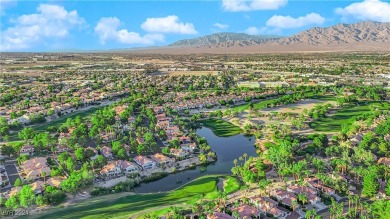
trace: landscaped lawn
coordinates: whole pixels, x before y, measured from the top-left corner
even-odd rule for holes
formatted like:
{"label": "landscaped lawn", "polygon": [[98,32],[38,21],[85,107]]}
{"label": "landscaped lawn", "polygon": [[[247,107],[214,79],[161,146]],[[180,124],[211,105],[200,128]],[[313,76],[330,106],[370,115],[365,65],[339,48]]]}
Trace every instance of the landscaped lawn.
{"label": "landscaped lawn", "polygon": [[228,194],[232,193],[238,190],[239,190],[240,186],[241,186],[239,181],[236,177],[230,176],[225,176],[224,179],[224,192],[226,192]]}
{"label": "landscaped lawn", "polygon": [[166,208],[170,205],[183,204],[190,204],[194,203],[200,198],[212,200],[218,196],[217,186],[218,178],[221,176],[213,175],[201,177],[174,191],[164,193],[142,194],[130,195],[116,199],[111,200],[107,200],[104,196],[97,198],[98,200],[91,199],[78,203],[73,206],[64,208],[58,207],[51,210],[50,212],[43,215],[36,215],[30,216],[27,218],[92,218],[129,218],[129,216],[139,211],[157,207]]}
{"label": "landscaped lawn", "polygon": [[[354,119],[358,116],[362,115],[370,111],[369,105],[374,105],[379,107],[379,109],[384,109],[386,106],[383,106],[381,101],[369,101],[365,102],[359,102],[359,105],[352,104],[344,107],[338,111],[333,115],[331,117],[321,118],[309,123],[310,128],[314,129],[315,131],[330,132],[337,132],[341,130],[341,124],[345,124],[349,125],[353,123]],[[387,104],[388,108],[388,103],[384,103]]]}
{"label": "landscaped lawn", "polygon": [[224,121],[220,119],[206,119],[208,120],[203,120],[201,121],[203,125],[211,129],[214,133],[216,135],[219,137],[227,137],[236,135],[242,133],[243,130],[239,127],[229,122]]}

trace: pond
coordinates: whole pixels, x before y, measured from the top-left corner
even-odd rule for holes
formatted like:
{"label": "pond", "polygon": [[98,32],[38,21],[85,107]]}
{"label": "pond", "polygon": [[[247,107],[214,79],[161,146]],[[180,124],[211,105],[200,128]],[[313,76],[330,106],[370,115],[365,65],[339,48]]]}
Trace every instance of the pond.
{"label": "pond", "polygon": [[213,174],[231,174],[231,169],[234,165],[232,160],[237,159],[245,153],[249,156],[257,156],[254,145],[255,141],[255,137],[247,137],[241,134],[229,137],[219,137],[215,135],[211,129],[204,127],[198,129],[196,133],[200,136],[206,138],[213,151],[217,154],[218,160],[215,162],[206,166],[199,166],[191,170],[186,170],[175,174],[171,174],[164,178],[148,183],[143,183],[133,190],[139,193],[144,193],[163,192],[175,189],[186,183],[204,175]]}

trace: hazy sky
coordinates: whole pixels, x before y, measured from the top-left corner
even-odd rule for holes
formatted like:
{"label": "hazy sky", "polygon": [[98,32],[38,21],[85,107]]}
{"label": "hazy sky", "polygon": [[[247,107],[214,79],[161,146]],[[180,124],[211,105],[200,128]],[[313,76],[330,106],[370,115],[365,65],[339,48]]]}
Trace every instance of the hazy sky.
{"label": "hazy sky", "polygon": [[47,51],[72,49],[93,50],[167,45],[177,40],[197,37],[217,32],[244,32],[249,34],[274,35],[290,35],[314,26],[325,27],[340,23],[350,23],[367,20],[386,22],[390,22],[390,2],[377,0],[353,1],[341,1],[337,0],[329,1],[309,0],[305,1],[289,0],[232,0],[198,1],[163,1],[159,0],[139,1],[124,0],[118,1],[93,1],[89,0],[79,1],[62,0],[36,1],[31,0],[17,1],[0,0],[1,51]]}

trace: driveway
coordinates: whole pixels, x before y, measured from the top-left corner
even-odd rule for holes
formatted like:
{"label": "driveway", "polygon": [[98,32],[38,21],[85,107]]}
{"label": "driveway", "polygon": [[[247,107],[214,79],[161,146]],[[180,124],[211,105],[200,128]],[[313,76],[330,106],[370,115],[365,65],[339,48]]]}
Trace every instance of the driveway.
{"label": "driveway", "polygon": [[19,178],[18,172],[14,163],[10,163],[12,164],[7,164],[5,165],[5,169],[7,173],[9,181],[11,186],[7,186],[6,188],[2,188],[1,187],[0,192],[4,192],[9,191],[11,190],[17,178]]}
{"label": "driveway", "polygon": [[9,178],[10,183],[13,187],[15,181],[16,181],[17,178],[20,178],[17,170],[15,164],[9,164],[5,165],[5,168]]}

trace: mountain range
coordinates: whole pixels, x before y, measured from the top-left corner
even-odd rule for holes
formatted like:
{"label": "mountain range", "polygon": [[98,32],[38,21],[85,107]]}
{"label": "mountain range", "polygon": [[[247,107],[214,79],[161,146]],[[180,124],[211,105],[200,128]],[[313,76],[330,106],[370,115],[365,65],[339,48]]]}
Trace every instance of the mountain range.
{"label": "mountain range", "polygon": [[298,33],[291,36],[273,36],[251,35],[240,33],[228,33],[230,32],[216,33],[191,39],[180,40],[167,46],[148,48],[142,48],[126,50],[121,50],[134,53],[177,54],[195,54],[199,53],[222,54],[268,53],[303,52],[365,52],[390,52],[390,22],[381,22],[366,21],[352,24],[339,24],[328,27],[315,27]]}
{"label": "mountain range", "polygon": [[275,40],[281,38],[277,36],[261,35],[251,35],[243,33],[221,32],[223,33],[216,33],[192,39],[188,39],[180,40],[170,45],[171,46],[219,46],[223,47],[238,46],[247,46],[259,44],[267,42],[271,40]]}
{"label": "mountain range", "polygon": [[250,35],[243,33],[230,33],[226,32],[213,34],[192,39],[180,40],[168,46],[176,47],[237,47],[258,45],[263,44],[284,46],[285,45],[318,46],[322,45],[358,43],[363,42],[390,43],[390,23],[386,23],[367,21],[353,24],[338,24],[327,28],[315,27],[301,32],[294,35],[285,37],[256,35]]}

